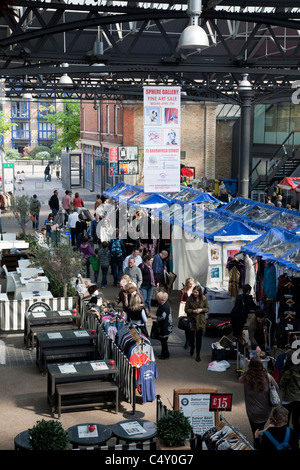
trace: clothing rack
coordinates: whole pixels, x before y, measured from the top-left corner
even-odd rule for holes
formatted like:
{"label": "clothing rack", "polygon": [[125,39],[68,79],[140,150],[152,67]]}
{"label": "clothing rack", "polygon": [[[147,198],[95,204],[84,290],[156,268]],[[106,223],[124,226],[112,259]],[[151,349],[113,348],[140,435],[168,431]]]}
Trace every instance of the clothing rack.
{"label": "clothing rack", "polygon": [[[207,450],[254,450],[253,446],[249,443],[247,439],[240,433],[239,429],[233,426],[221,415],[220,416],[221,420],[219,424],[205,432],[202,437],[202,444],[203,442],[207,445]],[[203,451],[203,445],[202,448]]]}

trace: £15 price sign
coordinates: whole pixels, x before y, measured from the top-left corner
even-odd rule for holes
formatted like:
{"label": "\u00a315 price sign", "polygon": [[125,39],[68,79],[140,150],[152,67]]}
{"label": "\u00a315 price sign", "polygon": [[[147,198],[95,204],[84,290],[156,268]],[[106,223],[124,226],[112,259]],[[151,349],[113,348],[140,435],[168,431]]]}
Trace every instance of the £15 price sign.
{"label": "\u00a315 price sign", "polygon": [[232,403],[232,394],[210,394],[210,407],[209,411],[231,411]]}

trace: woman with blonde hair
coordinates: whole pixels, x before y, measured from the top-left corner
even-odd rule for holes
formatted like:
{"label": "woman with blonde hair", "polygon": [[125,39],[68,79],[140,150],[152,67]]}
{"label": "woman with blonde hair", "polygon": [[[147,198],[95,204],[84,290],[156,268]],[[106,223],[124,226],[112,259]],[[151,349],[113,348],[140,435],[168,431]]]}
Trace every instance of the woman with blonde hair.
{"label": "woman with blonde hair", "polygon": [[[269,421],[269,426],[265,429],[261,431],[257,430],[255,432],[255,449],[266,451],[283,450],[299,450],[297,435],[294,430],[292,430],[288,427],[289,411],[284,407],[280,405],[272,409]],[[281,448],[278,449],[278,443]]]}
{"label": "woman with blonde hair", "polygon": [[147,322],[147,317],[146,312],[144,306],[141,302],[141,297],[137,291],[137,287],[130,283],[126,287],[126,291],[130,296],[127,308],[125,306],[126,317],[125,319],[130,327],[138,328],[147,338],[148,334],[146,326]]}
{"label": "woman with blonde hair", "polygon": [[[187,315],[185,311],[186,300],[191,294],[195,285],[195,281],[194,278],[190,277],[185,280],[185,283],[183,287],[180,291],[178,317]],[[187,349],[189,345],[190,333],[189,331],[185,331],[185,342],[184,349]]]}
{"label": "woman with blonde hair", "polygon": [[151,316],[151,318],[157,322],[157,326],[159,334],[159,339],[161,343],[161,354],[157,357],[162,360],[169,359],[170,356],[168,348],[168,338],[172,332],[173,329],[172,324],[172,312],[167,293],[162,291],[157,294],[158,307],[156,312],[156,316]]}

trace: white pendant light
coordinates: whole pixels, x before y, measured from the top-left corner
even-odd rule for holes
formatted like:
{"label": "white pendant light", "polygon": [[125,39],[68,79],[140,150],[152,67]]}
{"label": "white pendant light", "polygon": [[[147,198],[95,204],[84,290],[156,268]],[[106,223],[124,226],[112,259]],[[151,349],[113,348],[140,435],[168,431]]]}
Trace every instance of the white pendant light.
{"label": "white pendant light", "polygon": [[187,12],[190,17],[190,24],[185,28],[180,37],[178,44],[177,49],[192,49],[201,50],[209,46],[209,40],[207,34],[204,29],[199,26],[198,21],[201,14],[202,8],[202,0],[188,0],[188,8]]}
{"label": "white pendant light", "polygon": [[66,73],[64,73],[60,78],[58,82],[59,85],[68,86],[73,85],[73,81],[71,77]]}

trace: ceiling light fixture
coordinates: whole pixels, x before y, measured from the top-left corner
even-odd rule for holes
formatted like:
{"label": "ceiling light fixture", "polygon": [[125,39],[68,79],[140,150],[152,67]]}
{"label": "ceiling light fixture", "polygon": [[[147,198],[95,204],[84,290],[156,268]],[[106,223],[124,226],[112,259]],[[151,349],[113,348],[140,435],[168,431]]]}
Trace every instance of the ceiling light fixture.
{"label": "ceiling light fixture", "polygon": [[[68,86],[73,85],[73,81],[71,77],[66,73],[64,73],[60,78],[58,82],[59,85]],[[66,68],[70,66],[69,65],[68,63],[62,63],[61,66],[62,67]]]}
{"label": "ceiling light fixture", "polygon": [[188,7],[187,12],[190,18],[190,24],[185,28],[181,34],[178,44],[177,49],[194,49],[201,50],[209,46],[209,42],[207,34],[204,29],[200,27],[198,23],[202,10],[202,0],[188,0]]}

